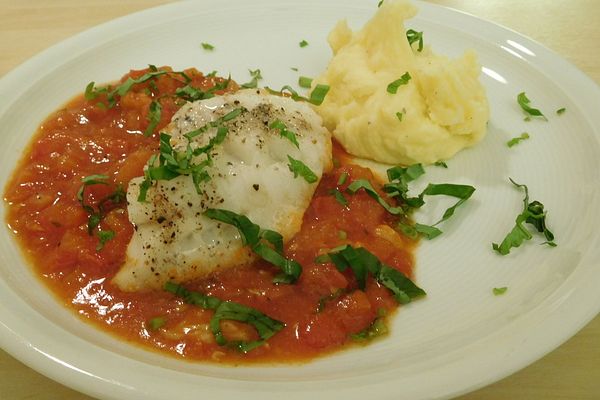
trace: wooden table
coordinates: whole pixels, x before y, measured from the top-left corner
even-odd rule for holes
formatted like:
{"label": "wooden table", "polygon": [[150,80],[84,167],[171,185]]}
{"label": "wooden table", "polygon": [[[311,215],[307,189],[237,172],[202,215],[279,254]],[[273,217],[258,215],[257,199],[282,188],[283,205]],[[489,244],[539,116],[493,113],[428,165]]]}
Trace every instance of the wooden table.
{"label": "wooden table", "polygon": [[[555,0],[551,2],[543,0],[434,0],[430,2],[458,9],[507,26],[542,43],[573,63],[596,81],[600,83],[600,0]],[[123,15],[169,2],[168,0],[0,0],[0,77],[43,49],[90,27]],[[532,365],[499,382],[459,398],[461,400],[600,400],[600,315],[574,337],[556,350]],[[85,400],[91,398],[52,381],[25,366],[0,350],[0,399],[13,400]]]}

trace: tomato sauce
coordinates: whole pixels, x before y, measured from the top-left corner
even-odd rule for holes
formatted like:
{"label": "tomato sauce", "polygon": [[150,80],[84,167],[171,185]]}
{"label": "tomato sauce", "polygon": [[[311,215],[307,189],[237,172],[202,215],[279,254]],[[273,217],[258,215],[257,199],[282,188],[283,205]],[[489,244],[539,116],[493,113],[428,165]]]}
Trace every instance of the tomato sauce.
{"label": "tomato sauce", "polygon": [[[331,189],[343,190],[354,178],[377,182],[370,170],[351,164],[351,159],[334,143],[335,168],[323,177],[305,214],[302,229],[285,247],[285,255],[298,261],[303,267],[303,273],[295,284],[273,284],[272,280],[280,271],[264,261],[216,273],[200,280],[185,283],[186,288],[253,307],[286,325],[266,343],[245,354],[216,344],[208,325],[213,312],[189,304],[165,291],[129,293],[120,290],[110,282],[123,262],[133,231],[124,204],[109,206],[98,228],[115,232],[115,236],[98,251],[99,238],[88,233],[88,213],[76,197],[84,177],[96,174],[108,175],[107,183],[86,187],[84,202],[94,205],[121,185],[125,188],[131,178],[142,175],[145,163],[158,149],[158,130],[165,126],[183,102],[173,93],[187,84],[205,91],[219,83],[226,89],[215,93],[237,90],[236,84],[189,69],[184,74],[192,80],[186,83],[183,74],[167,73],[135,85],[111,107],[106,106],[106,92],[91,100],[80,95],[51,116],[42,124],[5,190],[5,200],[8,204],[7,221],[26,255],[41,278],[65,305],[95,325],[125,340],[187,359],[235,363],[258,361],[288,362],[306,360],[332,351],[355,342],[351,336],[369,327],[377,317],[398,307],[391,293],[370,276],[364,290],[358,290],[356,280],[349,269],[341,273],[332,263],[315,263],[315,257],[342,244],[365,247],[386,264],[411,276],[414,242],[391,229],[395,219],[362,190],[353,195],[345,194],[348,204],[344,205],[331,195]],[[220,326],[229,340],[254,340],[258,335],[249,325],[224,320]],[[152,100],[160,102],[162,109],[160,121],[151,137],[142,135],[149,125],[149,107]],[[120,82],[141,77],[150,70],[130,71]],[[341,175],[349,177],[340,185]]]}

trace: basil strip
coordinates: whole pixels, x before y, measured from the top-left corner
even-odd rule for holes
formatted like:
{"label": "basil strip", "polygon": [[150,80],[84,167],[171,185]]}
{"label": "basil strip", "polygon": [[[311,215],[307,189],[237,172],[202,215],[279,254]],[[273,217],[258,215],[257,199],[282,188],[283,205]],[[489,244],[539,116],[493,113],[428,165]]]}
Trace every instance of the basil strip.
{"label": "basil strip", "polygon": [[[190,291],[180,285],[168,281],[164,286],[164,290],[182,298],[187,303],[195,305],[202,308],[214,310],[214,314],[210,322],[210,327],[217,343],[222,346],[229,345],[245,353],[246,353],[262,345],[270,338],[285,327],[284,323],[271,318],[259,311],[253,308],[231,301],[223,301],[213,296],[208,296],[198,292]],[[221,329],[220,324],[222,320],[230,320],[237,321],[249,324],[255,328],[260,338],[258,341],[237,341],[231,342],[226,339]]]}
{"label": "basil strip", "polygon": [[300,76],[298,82],[299,86],[303,88],[310,88],[312,84],[313,79],[308,77]]}
{"label": "basil strip", "polygon": [[293,174],[295,179],[299,176],[305,179],[306,182],[310,183],[314,183],[318,181],[317,175],[305,164],[300,160],[295,159],[288,155],[289,162],[288,167]]}
{"label": "basil strip", "polygon": [[257,70],[248,70],[251,76],[251,80],[248,82],[241,85],[239,85],[243,88],[257,88],[259,80],[263,79],[261,74],[261,70],[259,69],[255,69]]}
{"label": "basil strip", "polygon": [[346,191],[352,194],[354,194],[361,189],[364,189],[367,194],[373,198],[383,207],[390,213],[394,215],[400,215],[405,213],[401,207],[394,207],[388,204],[379,194],[373,187],[371,183],[367,180],[363,179],[353,181],[347,188]]}
{"label": "basil strip", "polygon": [[398,88],[402,85],[406,85],[411,79],[409,72],[406,72],[398,79],[388,84],[387,88],[387,92],[391,94],[396,94],[398,90]]}
{"label": "basil strip", "polygon": [[418,42],[418,47],[417,51],[420,52],[423,50],[423,32],[419,32],[412,29],[410,29],[406,31],[406,37],[411,47],[413,43]]}
{"label": "basil strip", "polygon": [[368,341],[373,339],[384,335],[388,333],[389,331],[383,317],[377,317],[370,326],[363,330],[355,334],[349,335],[353,340],[360,341]]}
{"label": "basil strip", "polygon": [[544,120],[548,120],[547,119],[542,112],[538,109],[534,108],[530,106],[530,101],[527,97],[525,93],[526,92],[522,92],[517,95],[517,101],[520,106],[523,110],[526,113],[531,116],[535,116],[543,118]]}
{"label": "basil strip", "polygon": [[548,228],[546,224],[546,212],[543,204],[538,201],[529,202],[529,195],[527,186],[516,182],[509,178],[511,183],[515,186],[524,190],[525,194],[523,201],[523,210],[516,218],[515,225],[502,241],[500,245],[493,243],[491,247],[501,255],[507,255],[513,247],[520,247],[524,241],[532,239],[532,235],[524,225],[526,223],[532,224],[538,232],[543,233],[547,241],[543,243],[553,247],[557,246],[554,240],[554,234]]}
{"label": "basil strip", "polygon": [[299,145],[296,134],[297,133],[287,130],[287,126],[281,120],[277,119],[277,120],[273,121],[269,126],[270,129],[278,129],[280,132],[280,136],[287,139],[291,142],[299,149]]}
{"label": "basil strip", "polygon": [[500,287],[498,288],[494,287],[492,291],[495,296],[503,295],[508,289],[508,287]]}
{"label": "basil strip", "polygon": [[112,240],[115,236],[116,235],[114,231],[110,230],[99,230],[98,233],[99,242],[97,246],[96,247],[96,251],[100,251],[108,241]]}
{"label": "basil strip", "polygon": [[408,198],[408,183],[418,178],[423,175],[425,171],[421,164],[414,164],[408,167],[401,167],[397,166],[391,168],[386,171],[389,182],[383,186],[383,191],[387,193],[391,197],[399,197],[407,206],[415,208],[421,207],[424,203],[422,197]]}
{"label": "basil strip", "polygon": [[300,264],[293,260],[287,259],[278,251],[262,243],[258,243],[252,247],[252,250],[264,260],[280,268],[282,273],[276,276],[273,281],[275,283],[279,283],[290,284],[295,282],[301,274],[302,268]]}
{"label": "basil strip", "polygon": [[371,273],[375,279],[393,293],[397,302],[404,304],[411,302],[412,300],[425,295],[425,291],[417,286],[407,277],[401,272],[393,268],[382,263],[378,258],[363,247],[355,248],[349,245],[345,245],[338,249],[334,249],[326,255],[341,273],[350,267],[356,277],[359,288],[364,289],[367,273]]}
{"label": "basil strip", "polygon": [[156,127],[160,121],[162,113],[162,108],[161,104],[157,101],[153,100],[150,105],[148,114],[147,119],[149,123],[143,135],[147,137],[152,135]]}
{"label": "basil strip", "polygon": [[155,331],[159,329],[163,326],[164,326],[166,322],[165,318],[161,317],[156,317],[151,319],[150,319],[147,324],[148,329],[152,330],[150,331]]}
{"label": "basil strip", "polygon": [[414,299],[422,296],[426,294],[424,290],[415,285],[409,278],[399,271],[383,264],[377,278],[377,280],[394,294],[395,300],[402,304],[406,304],[410,302]]}
{"label": "basil strip", "polygon": [[191,101],[202,100],[212,98],[215,96],[215,92],[219,91],[226,90],[229,85],[231,79],[230,77],[227,79],[217,83],[205,91],[201,89],[193,87],[189,84],[183,87],[175,89],[175,95],[187,101]]}
{"label": "basil strip", "polygon": [[[222,346],[227,345],[232,345],[243,353],[246,353],[262,345],[279,331],[285,327],[284,323],[269,317],[256,309],[233,302],[229,301],[225,301],[220,304],[215,311],[215,313],[210,322],[210,327],[215,337],[216,343]],[[231,343],[224,337],[219,324],[223,320],[232,320],[246,323],[253,326],[261,339],[257,341],[236,341]]]}
{"label": "basil strip", "polygon": [[317,106],[322,104],[326,96],[330,89],[330,86],[322,84],[317,84],[311,93],[308,101],[312,104]]}
{"label": "basil strip", "polygon": [[[84,192],[86,187],[90,185],[98,184],[102,184],[106,185],[109,184],[105,181],[109,178],[107,175],[96,174],[88,176],[81,179],[82,184],[78,190],[76,197],[77,199],[85,210],[89,212],[94,212],[91,206],[85,204],[84,199]],[[92,211],[88,211],[91,209]]]}
{"label": "basil strip", "polygon": [[206,217],[220,221],[233,226],[238,229],[241,236],[242,243],[251,247],[259,243],[260,238],[261,229],[258,225],[251,222],[249,218],[243,215],[224,209],[208,209],[203,213]]}
{"label": "basil strip", "polygon": [[525,132],[520,135],[520,136],[513,138],[506,143],[509,148],[510,148],[520,143],[521,141],[526,140],[530,138],[529,134],[526,132]]}
{"label": "basil strip", "polygon": [[329,194],[333,195],[337,202],[343,206],[347,208],[348,208],[349,203],[348,201],[340,191],[340,190],[336,188],[328,190],[328,194]]}
{"label": "basil strip", "polygon": [[99,95],[103,93],[107,93],[109,89],[107,87],[99,88],[95,88],[95,82],[92,81],[87,85],[85,89],[84,96],[86,100],[92,100],[96,98]]}
{"label": "basil strip", "polygon": [[302,48],[308,46],[309,43],[305,40],[301,40],[303,41],[299,42],[299,46]]}
{"label": "basil strip", "polygon": [[420,236],[424,237],[429,240],[430,240],[444,233],[439,229],[434,226],[432,226],[416,223],[413,225],[406,224],[399,221],[396,226],[400,231],[411,239],[415,239]]}
{"label": "basil strip", "polygon": [[190,85],[185,86],[180,88],[175,89],[175,95],[187,101],[191,101],[202,100],[214,97],[214,94],[210,90],[206,91],[196,88]]}
{"label": "basil strip", "polygon": [[[114,192],[101,199],[98,203],[96,209],[91,205],[85,203],[85,187],[98,184],[107,185],[108,175],[95,174],[82,178],[82,184],[77,192],[76,197],[84,210],[89,214],[87,226],[88,234],[93,236],[93,231],[97,228],[106,215],[106,206],[108,202],[114,205],[120,205],[125,202],[126,194],[121,185],[117,186]],[[114,238],[115,232],[108,230],[98,230],[97,235],[99,239],[99,243],[96,247],[96,251],[100,251],[104,246],[106,242]]]}
{"label": "basil strip", "polygon": [[163,75],[169,73],[169,71],[163,71],[153,70],[155,71],[148,72],[136,79],[128,77],[126,81],[119,85],[112,91],[108,93],[107,98],[109,108],[115,107],[116,102],[115,95],[121,97],[128,93],[135,83],[136,84],[143,83],[158,76]]}
{"label": "basil strip", "polygon": [[413,239],[420,235],[428,239],[432,239],[440,235],[443,232],[435,226],[450,218],[458,207],[471,197],[475,190],[473,186],[454,184],[429,184],[418,197],[408,197],[408,183],[416,179],[425,173],[421,164],[415,164],[405,168],[401,167],[393,167],[387,170],[388,179],[391,181],[383,186],[383,190],[391,197],[397,197],[410,208],[404,212],[406,213],[412,209],[419,208],[425,204],[424,200],[424,196],[446,195],[457,198],[460,200],[445,211],[441,219],[432,225],[418,224],[410,225],[401,222],[396,227],[405,234]]}
{"label": "basil strip", "polygon": [[128,93],[135,84],[143,83],[161,75],[170,74],[181,75],[187,84],[192,80],[188,75],[181,71],[171,71],[159,70],[153,65],[149,65],[149,69],[150,71],[135,79],[129,77],[122,83],[112,89],[111,85],[99,88],[94,87],[95,83],[91,82],[86,86],[85,95],[86,100],[94,100],[98,95],[106,93],[107,95],[107,105],[100,103],[96,104],[102,108],[113,108],[116,104],[117,100],[117,96],[121,97]]}
{"label": "basil strip", "polygon": [[[302,272],[302,266],[297,262],[290,259],[286,259],[283,255],[283,237],[277,232],[270,230],[263,230],[258,225],[253,223],[248,217],[228,210],[220,209],[208,209],[203,213],[206,217],[229,224],[237,228],[241,236],[243,244],[248,246],[258,255],[266,261],[276,266],[282,270],[282,274],[276,277],[274,283],[292,283],[296,281]],[[264,241],[271,244],[273,248],[265,244]]]}
{"label": "basil strip", "polygon": [[202,48],[205,50],[211,51],[215,49],[216,48],[212,45],[208,43],[201,43]]}
{"label": "basil strip", "polygon": [[328,85],[321,84],[317,84],[313,90],[308,98],[299,95],[297,91],[288,85],[283,86],[281,90],[277,91],[265,86],[265,88],[269,93],[283,95],[286,91],[289,92],[291,98],[296,101],[306,101],[318,106],[321,105],[324,99],[330,88]]}
{"label": "basil strip", "polygon": [[433,225],[436,225],[450,218],[454,213],[456,209],[471,197],[475,190],[475,188],[469,185],[453,184],[429,184],[420,196],[427,195],[432,196],[441,195],[445,195],[457,198],[460,200],[445,211],[441,219]]}
{"label": "basil strip", "polygon": [[165,283],[163,289],[168,292],[173,294],[183,299],[185,303],[191,304],[206,309],[216,310],[216,309],[222,302],[221,300],[213,296],[209,296],[199,292],[191,291],[180,285],[170,281]]}
{"label": "basil strip", "polygon": [[[241,108],[236,108],[219,118],[193,131],[187,133],[183,135],[188,141],[188,143],[185,151],[177,151],[171,146],[170,142],[171,136],[161,132],[159,136],[159,153],[158,157],[151,157],[144,173],[145,178],[140,187],[140,192],[138,197],[138,201],[142,202],[146,200],[146,194],[153,181],[160,180],[170,180],[181,175],[190,175],[193,183],[198,194],[202,193],[201,186],[202,183],[210,180],[210,177],[205,169],[212,165],[211,152],[214,147],[222,143],[225,139],[229,129],[222,124],[238,117],[244,110]],[[191,141],[194,137],[206,132],[211,128],[216,128],[216,132],[207,145],[192,150]],[[193,158],[204,154],[206,156],[205,160],[196,163]]]}
{"label": "basil strip", "polygon": [[424,225],[424,224],[415,223],[414,226],[415,231],[420,235],[430,240],[442,234],[443,233],[440,229],[435,227],[435,226]]}

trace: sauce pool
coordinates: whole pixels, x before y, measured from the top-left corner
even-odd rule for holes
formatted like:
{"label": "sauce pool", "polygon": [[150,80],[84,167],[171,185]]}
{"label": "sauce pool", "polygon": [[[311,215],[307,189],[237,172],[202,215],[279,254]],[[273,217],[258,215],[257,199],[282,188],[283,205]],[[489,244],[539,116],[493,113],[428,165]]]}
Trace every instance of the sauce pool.
{"label": "sauce pool", "polygon": [[[354,165],[338,144],[334,144],[335,168],[324,175],[305,214],[301,231],[284,247],[285,255],[298,261],[303,267],[303,273],[294,285],[274,285],[271,280],[281,271],[263,261],[216,273],[200,280],[185,283],[186,288],[255,308],[274,319],[284,322],[285,327],[263,345],[245,354],[216,344],[209,326],[212,312],[188,304],[164,291],[128,293],[110,283],[123,261],[133,230],[124,205],[109,206],[99,228],[116,234],[98,251],[99,237],[89,234],[87,226],[89,215],[77,198],[84,177],[97,174],[109,176],[107,183],[88,186],[85,192],[86,204],[96,204],[120,185],[125,188],[131,178],[142,175],[146,162],[158,149],[158,131],[167,124],[183,102],[175,94],[177,89],[188,85],[206,91],[218,83],[225,87],[215,94],[237,90],[236,84],[189,69],[183,72],[192,80],[187,83],[182,74],[168,73],[135,85],[111,107],[105,107],[106,94],[90,100],[80,95],[48,118],[40,127],[5,189],[5,200],[8,204],[6,220],[35,271],[62,303],[99,328],[127,341],[185,359],[235,363],[267,361],[288,362],[307,360],[357,342],[354,335],[366,329],[378,318],[399,307],[391,292],[369,276],[365,290],[359,290],[351,271],[340,272],[332,263],[315,263],[315,257],[342,244],[365,247],[383,262],[411,277],[415,242],[392,229],[395,219],[363,191],[345,196],[349,204],[344,205],[331,194],[332,189],[343,190],[354,179],[367,179],[376,184],[371,170]],[[229,340],[254,340],[258,336],[252,328],[239,322],[223,321],[221,327]],[[149,107],[152,100],[160,102],[162,109],[160,121],[151,137],[142,135],[149,125]],[[141,77],[150,70],[130,71],[120,82]]]}

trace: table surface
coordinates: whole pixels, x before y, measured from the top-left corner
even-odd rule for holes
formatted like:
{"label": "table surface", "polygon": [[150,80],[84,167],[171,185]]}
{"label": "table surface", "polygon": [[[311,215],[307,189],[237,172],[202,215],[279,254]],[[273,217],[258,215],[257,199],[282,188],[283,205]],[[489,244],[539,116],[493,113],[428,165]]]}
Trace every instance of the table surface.
{"label": "table surface", "polygon": [[[596,81],[600,83],[600,0],[555,0],[551,2],[544,0],[434,0],[430,2],[458,9],[501,24],[530,37],[555,51],[578,67]],[[83,30],[120,16],[169,2],[168,0],[18,0],[0,0],[0,77],[40,51]],[[455,400],[554,400],[595,400],[600,398],[600,316],[599,315],[575,336],[557,349],[530,366],[494,384],[460,397]],[[0,398],[14,400],[87,400],[91,398],[61,385],[35,372],[0,350]]]}

